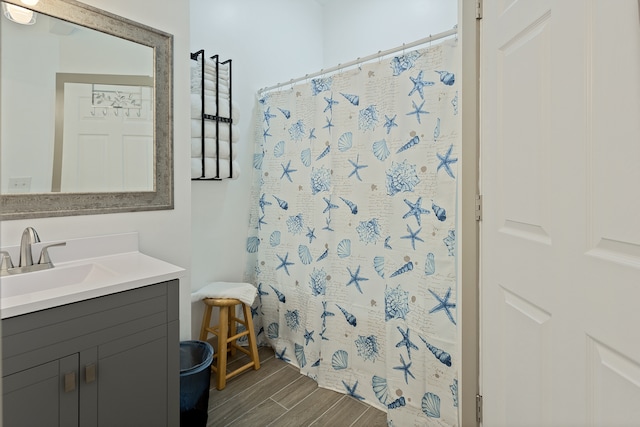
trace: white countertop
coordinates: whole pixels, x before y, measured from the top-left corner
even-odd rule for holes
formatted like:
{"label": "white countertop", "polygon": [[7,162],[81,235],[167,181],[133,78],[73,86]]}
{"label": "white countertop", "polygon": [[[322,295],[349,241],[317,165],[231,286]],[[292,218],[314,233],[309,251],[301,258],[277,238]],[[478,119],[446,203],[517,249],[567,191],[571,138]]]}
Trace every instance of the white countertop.
{"label": "white countertop", "polygon": [[[65,247],[50,248],[50,255],[55,267],[51,269],[0,277],[0,314],[2,319],[71,303],[137,288],[183,277],[185,273],[185,269],[139,252],[137,232],[117,235],[68,240]],[[33,246],[33,257],[37,261],[42,246],[56,242],[43,242]],[[13,257],[17,247],[1,248],[10,252],[16,265],[18,259]]]}

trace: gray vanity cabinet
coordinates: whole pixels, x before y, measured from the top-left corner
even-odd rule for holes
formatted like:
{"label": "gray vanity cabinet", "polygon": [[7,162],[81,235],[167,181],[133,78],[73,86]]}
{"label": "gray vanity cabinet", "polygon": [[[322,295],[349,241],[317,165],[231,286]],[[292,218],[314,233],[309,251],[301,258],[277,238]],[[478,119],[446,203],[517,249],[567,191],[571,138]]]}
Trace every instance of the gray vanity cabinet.
{"label": "gray vanity cabinet", "polygon": [[179,424],[179,337],[178,314],[178,280],[157,284],[2,320],[3,382],[3,406],[4,426],[94,426],[98,427],[123,426],[173,426]]}

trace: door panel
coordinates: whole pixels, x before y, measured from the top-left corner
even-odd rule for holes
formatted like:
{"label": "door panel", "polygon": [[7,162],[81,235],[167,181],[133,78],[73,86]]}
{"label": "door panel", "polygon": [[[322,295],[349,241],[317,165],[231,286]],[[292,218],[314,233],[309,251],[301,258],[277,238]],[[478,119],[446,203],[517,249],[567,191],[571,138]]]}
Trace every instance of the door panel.
{"label": "door panel", "polygon": [[166,326],[160,326],[101,345],[98,350],[99,363],[98,398],[98,427],[117,426],[121,427],[153,426],[167,426],[168,384],[167,364],[168,362],[166,350],[167,346]]}
{"label": "door panel", "polygon": [[[78,372],[78,353],[10,375],[3,377],[3,425],[32,427],[36,426],[77,427],[79,422],[78,413],[78,396],[79,392],[77,370]],[[65,383],[65,375],[69,376]]]}
{"label": "door panel", "polygon": [[[544,407],[548,396],[543,392],[548,386],[550,373],[543,369],[551,363],[550,344],[550,314],[505,289],[501,289],[504,296],[503,309],[504,313],[503,326],[504,341],[512,344],[504,347],[505,373],[504,377],[505,403],[506,419],[511,420],[521,419],[521,414],[530,414],[523,424],[536,425],[542,425],[546,414],[537,410]],[[519,369],[519,364],[529,365],[534,369]],[[519,363],[509,363],[517,359]]]}
{"label": "door panel", "polygon": [[589,385],[588,396],[588,418],[592,426],[617,425],[631,425],[640,419],[640,373],[640,366],[636,362],[629,360],[626,356],[611,348],[589,337],[587,350],[589,359],[588,374]]}
{"label": "door panel", "polygon": [[481,189],[484,207],[481,228],[481,388],[484,399],[484,426],[620,426],[637,424],[640,398],[640,341],[634,331],[640,323],[640,311],[636,308],[640,295],[640,193],[636,188],[640,180],[640,78],[640,20],[637,0],[622,0],[612,3],[605,0],[484,0],[481,49]]}
{"label": "door panel", "polygon": [[[57,398],[60,391],[59,361],[55,361],[31,369],[7,376],[3,378],[3,412],[4,425],[23,426],[59,426],[59,403]],[[32,410],[37,405],[38,410]]]}
{"label": "door panel", "polygon": [[502,232],[520,237],[549,243],[547,207],[549,203],[548,196],[548,181],[545,172],[548,167],[548,152],[549,116],[550,112],[547,108],[550,83],[549,61],[545,60],[549,53],[549,14],[545,13],[542,17],[520,32],[507,39],[505,43],[499,48],[497,56],[497,106],[499,113],[497,134],[498,154],[501,163],[500,194],[503,201],[501,213],[503,217]]}
{"label": "door panel", "polygon": [[[607,189],[640,182],[640,169],[637,164],[640,157],[640,146],[637,142],[640,134],[640,121],[637,114],[640,109],[640,58],[640,33],[638,12],[632,7],[634,2],[629,0],[627,8],[620,11],[601,1],[593,3],[590,10],[588,38],[593,48],[591,52],[591,71],[593,84],[588,95],[592,98],[590,116],[590,123],[593,133],[588,145],[589,164],[587,194],[589,198],[589,226],[591,254],[611,261],[640,265],[640,229],[627,227],[630,222],[637,221],[637,214],[640,210],[640,197],[626,198],[623,193]],[[636,113],[635,117],[626,118],[623,112]]]}

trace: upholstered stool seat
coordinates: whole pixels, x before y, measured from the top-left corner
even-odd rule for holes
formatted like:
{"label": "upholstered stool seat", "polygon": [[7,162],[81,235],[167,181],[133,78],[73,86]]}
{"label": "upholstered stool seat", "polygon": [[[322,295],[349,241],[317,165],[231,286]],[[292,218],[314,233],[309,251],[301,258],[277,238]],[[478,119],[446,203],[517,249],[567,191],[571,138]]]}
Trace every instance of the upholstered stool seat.
{"label": "upholstered stool seat", "polygon": [[[219,391],[225,388],[227,380],[251,368],[256,370],[260,368],[260,364],[253,322],[250,307],[256,293],[256,289],[253,285],[246,283],[233,283],[217,282],[209,285],[192,295],[192,299],[201,299],[205,305],[205,310],[199,339],[205,342],[211,333],[217,337],[217,349],[211,369],[216,373],[216,387]],[[234,356],[237,349],[250,357],[249,362],[231,372],[227,373],[227,352]],[[212,308],[216,306],[219,310],[219,317],[217,325],[211,325]],[[247,349],[237,344],[237,339],[247,335],[248,345]],[[236,308],[240,304],[244,319],[236,317]],[[245,330],[238,332],[237,324],[243,325]],[[237,298],[232,297],[234,294]]]}

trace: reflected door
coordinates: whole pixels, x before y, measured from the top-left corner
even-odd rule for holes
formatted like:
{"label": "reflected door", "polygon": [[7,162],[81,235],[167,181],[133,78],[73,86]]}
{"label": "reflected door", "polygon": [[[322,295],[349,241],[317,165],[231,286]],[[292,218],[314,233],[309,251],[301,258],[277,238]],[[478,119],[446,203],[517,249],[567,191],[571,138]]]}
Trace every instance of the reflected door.
{"label": "reflected door", "polygon": [[640,223],[639,219],[640,145],[640,30],[638,0],[485,0],[482,23],[482,129],[481,144],[483,209],[481,255],[481,378],[485,426],[637,426],[640,419],[640,309]]}
{"label": "reflected door", "polygon": [[139,87],[143,95],[141,108],[112,108],[113,101],[104,100],[96,107],[96,95],[92,93],[92,85],[81,83],[64,83],[64,122],[61,179],[61,192],[100,192],[149,191],[153,189],[153,117],[149,108],[152,88]]}

